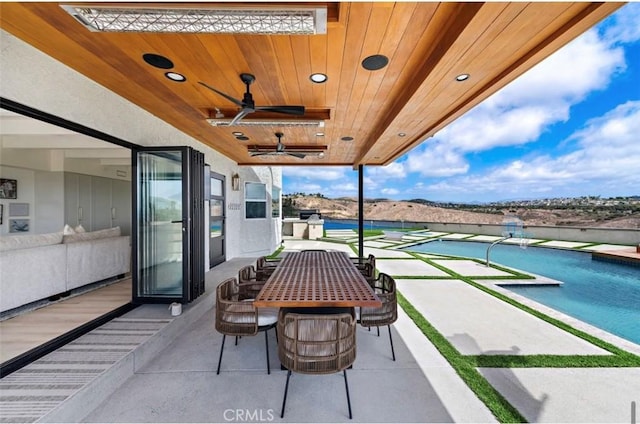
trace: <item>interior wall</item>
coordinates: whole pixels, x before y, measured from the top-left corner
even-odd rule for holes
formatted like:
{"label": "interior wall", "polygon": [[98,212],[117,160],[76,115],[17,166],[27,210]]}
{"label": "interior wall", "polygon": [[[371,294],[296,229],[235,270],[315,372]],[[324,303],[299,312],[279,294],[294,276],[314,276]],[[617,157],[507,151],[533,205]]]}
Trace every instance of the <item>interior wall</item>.
{"label": "interior wall", "polygon": [[[227,215],[227,259],[239,256],[253,256],[270,253],[278,247],[279,234],[274,234],[275,229],[281,226],[280,219],[253,220],[249,223],[244,218],[243,192],[231,190],[231,175],[236,172],[247,178],[255,178],[267,183],[269,192],[274,180],[281,186],[281,168],[255,167],[241,168],[233,161],[117,95],[4,31],[0,30],[2,42],[2,58],[0,66],[3,82],[0,86],[0,94],[4,97],[28,106],[142,146],[190,146],[204,153],[206,163],[211,165],[211,170],[226,176]],[[252,247],[248,247],[247,240],[251,240]]]}

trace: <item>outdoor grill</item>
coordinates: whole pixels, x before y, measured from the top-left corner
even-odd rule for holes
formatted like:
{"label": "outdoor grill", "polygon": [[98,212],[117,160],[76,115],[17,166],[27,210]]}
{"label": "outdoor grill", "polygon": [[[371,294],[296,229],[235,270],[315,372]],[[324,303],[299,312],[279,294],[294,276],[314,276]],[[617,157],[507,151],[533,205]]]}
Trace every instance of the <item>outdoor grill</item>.
{"label": "outdoor grill", "polygon": [[312,215],[317,215],[318,219],[322,218],[320,213],[319,210],[315,209],[316,210],[300,210],[299,213],[299,217],[301,220],[305,220],[309,219]]}

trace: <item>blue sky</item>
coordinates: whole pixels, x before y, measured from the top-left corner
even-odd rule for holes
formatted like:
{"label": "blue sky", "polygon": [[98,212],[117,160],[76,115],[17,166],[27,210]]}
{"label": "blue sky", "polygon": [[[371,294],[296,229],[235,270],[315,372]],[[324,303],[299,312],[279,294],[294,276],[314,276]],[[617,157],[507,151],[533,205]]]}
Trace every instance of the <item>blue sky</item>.
{"label": "blue sky", "polygon": [[[603,197],[640,195],[640,3],[630,3],[508,85],[428,140],[386,167],[365,167],[365,197],[384,197],[392,199],[422,198],[437,201],[465,202],[598,195]],[[283,193],[321,193],[328,197],[357,196],[357,172],[348,167],[283,167]]]}

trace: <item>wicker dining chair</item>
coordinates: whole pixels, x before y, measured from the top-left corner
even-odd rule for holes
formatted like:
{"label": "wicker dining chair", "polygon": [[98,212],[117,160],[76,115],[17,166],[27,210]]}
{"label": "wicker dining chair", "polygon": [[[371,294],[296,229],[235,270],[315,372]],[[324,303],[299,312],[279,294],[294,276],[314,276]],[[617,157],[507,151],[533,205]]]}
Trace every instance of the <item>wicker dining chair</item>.
{"label": "wicker dining chair", "polygon": [[311,374],[328,374],[343,371],[350,420],[352,415],[346,369],[352,365],[356,357],[356,340],[355,313],[353,309],[345,313],[329,314],[311,313],[313,314],[291,312],[281,309],[279,314],[278,325],[278,351],[281,364],[288,370],[281,413],[282,419],[284,414],[290,377],[292,372]]}
{"label": "wicker dining chair", "polygon": [[349,258],[352,262],[358,269],[369,283],[372,284],[376,277],[376,259],[373,254],[369,254],[366,259],[354,258]]}
{"label": "wicker dining chair", "polygon": [[269,329],[276,327],[278,317],[277,309],[265,308],[255,308],[252,301],[247,299],[243,300],[240,287],[236,278],[229,278],[221,283],[216,290],[216,304],[215,327],[217,331],[223,334],[217,369],[219,375],[226,336],[228,335],[236,337],[236,345],[238,336],[251,336],[255,335],[259,332],[265,332],[265,343],[268,375],[270,374],[269,353],[267,333]]}
{"label": "wicker dining chair", "polygon": [[256,270],[252,264],[239,269],[238,278],[241,296],[244,299],[255,299],[266,282],[268,277],[260,275]]}
{"label": "wicker dining chair", "polygon": [[392,357],[395,362],[395,354],[393,344],[391,329],[391,325],[396,321],[398,316],[397,309],[397,297],[395,280],[390,276],[384,273],[380,273],[377,279],[372,281],[372,288],[382,303],[382,307],[361,307],[358,320],[362,326],[370,328],[377,327],[379,337],[379,326],[388,326]]}
{"label": "wicker dining chair", "polygon": [[256,272],[258,276],[258,279],[265,280],[274,272],[276,268],[279,264],[282,258],[271,259],[267,259],[266,255],[257,259],[256,264]]}

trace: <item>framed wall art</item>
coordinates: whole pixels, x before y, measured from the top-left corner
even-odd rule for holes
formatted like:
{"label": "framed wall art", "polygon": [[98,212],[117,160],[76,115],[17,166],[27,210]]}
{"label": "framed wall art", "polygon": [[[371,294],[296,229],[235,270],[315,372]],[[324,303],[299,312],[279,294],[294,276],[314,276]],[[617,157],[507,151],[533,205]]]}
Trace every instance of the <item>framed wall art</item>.
{"label": "framed wall art", "polygon": [[0,178],[0,199],[17,199],[17,180],[13,179],[8,179]]}
{"label": "framed wall art", "polygon": [[28,232],[29,230],[29,226],[30,222],[29,219],[9,219],[9,232],[12,233]]}
{"label": "framed wall art", "polygon": [[25,216],[29,216],[29,203],[9,203],[9,212],[8,216],[12,217]]}

